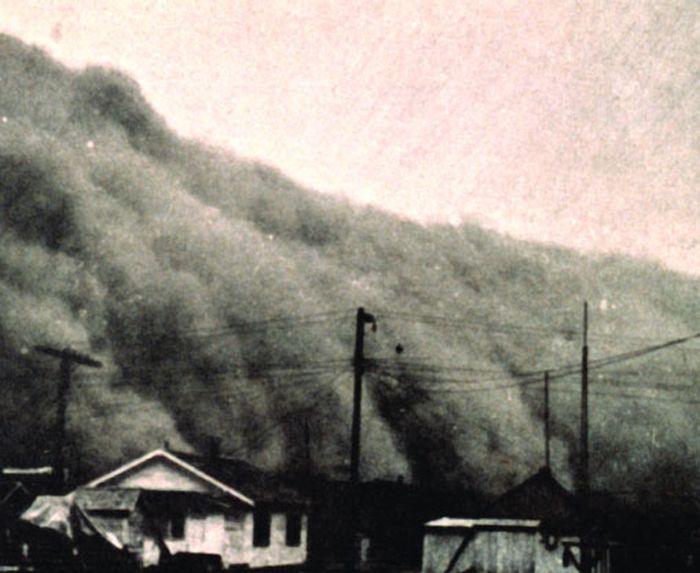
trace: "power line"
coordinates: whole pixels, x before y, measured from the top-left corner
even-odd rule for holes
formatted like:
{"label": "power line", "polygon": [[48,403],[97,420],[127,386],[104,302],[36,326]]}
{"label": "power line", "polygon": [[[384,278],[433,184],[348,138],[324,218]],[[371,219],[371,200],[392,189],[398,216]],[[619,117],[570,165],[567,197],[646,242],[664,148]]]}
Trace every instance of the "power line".
{"label": "power line", "polygon": [[[178,392],[172,396],[175,400],[189,396],[204,396],[226,398],[236,398],[242,395],[255,396],[266,390],[275,390],[281,387],[286,387],[292,385],[315,383],[320,384],[324,382],[316,376],[307,376],[309,377],[290,380],[264,387],[227,389],[198,388]],[[89,407],[90,403],[97,407],[106,409],[109,408],[104,414],[106,416],[118,413],[120,408],[125,408],[131,411],[139,410],[140,406],[134,404],[134,400],[128,400],[83,402],[81,407],[84,406]],[[159,406],[164,407],[168,405],[162,401],[168,396],[152,396],[153,403],[147,403],[142,405],[148,405],[146,409],[150,409],[154,406]],[[139,388],[130,386],[128,388],[133,390],[138,393]],[[341,378],[340,376],[331,382],[330,387]]]}
{"label": "power line", "polygon": [[176,335],[184,337],[200,337],[221,336],[229,334],[265,332],[269,329],[279,329],[291,327],[306,326],[331,322],[337,322],[339,319],[348,316],[352,311],[335,311],[299,316],[279,317],[257,321],[234,323],[224,327],[208,329],[198,329],[179,331]]}
{"label": "power line", "polygon": [[[664,402],[682,404],[692,404],[690,405],[700,404],[700,399],[676,398],[672,398],[648,395],[615,392],[599,391],[589,391],[589,395],[595,395],[622,399],[647,400],[658,402]],[[551,391],[573,395],[578,395],[578,393],[564,388],[550,388],[550,393]]]}
{"label": "power line", "polygon": [[420,323],[451,328],[458,328],[462,329],[466,326],[470,326],[495,332],[514,334],[525,333],[545,334],[551,337],[555,334],[562,334],[573,339],[578,333],[577,329],[528,326],[517,325],[513,324],[502,324],[465,318],[463,319],[456,319],[433,315],[425,315],[396,312],[386,312],[378,314],[379,317]]}
{"label": "power line", "polygon": [[[169,339],[176,340],[180,338],[209,338],[222,336],[267,333],[271,330],[278,330],[292,327],[320,325],[335,322],[351,314],[351,309],[339,311],[332,311],[294,316],[276,317],[254,321],[242,322],[233,322],[226,326],[217,327],[184,329],[170,335],[163,333],[159,335],[159,339]],[[82,339],[65,341],[64,344],[78,346],[89,346],[89,341]]]}
{"label": "power line", "polygon": [[[341,366],[350,365],[350,359],[339,358],[317,361],[310,361],[296,364],[287,362],[273,363],[224,363],[224,368],[208,371],[199,369],[194,365],[189,371],[193,373],[201,373],[203,378],[216,378],[226,376],[239,376],[243,372],[251,378],[255,375],[284,376],[288,373],[320,371],[337,368]],[[95,374],[90,378],[99,377],[116,377],[125,378],[120,373],[129,375],[133,379],[135,375],[160,374],[167,372],[165,367],[192,362],[185,357],[180,357],[164,364],[141,365],[135,368],[127,367],[122,367],[118,373],[114,371]]]}
{"label": "power line", "polygon": [[[427,388],[424,386],[411,386],[415,389],[432,393],[468,393],[486,391],[491,391],[506,390],[525,386],[540,382],[540,378],[534,379],[530,379],[498,385],[488,384],[483,380],[471,380],[466,382],[471,385],[467,387],[463,386],[465,385],[439,388]],[[464,384],[465,380],[455,380],[451,383],[459,383]],[[381,374],[387,374],[380,372],[375,372]],[[390,373],[388,376],[393,378]],[[375,373],[370,371],[370,374]]]}
{"label": "power line", "polygon": [[[159,399],[170,396],[177,398],[193,395],[204,395],[217,396],[234,395],[238,397],[245,396],[256,396],[265,391],[274,391],[280,388],[313,382],[321,383],[319,376],[337,373],[339,369],[322,372],[303,373],[280,380],[269,380],[257,385],[229,389],[221,388],[198,388],[181,390],[169,394],[166,387],[122,384],[111,388],[118,389],[132,390],[136,393],[145,393],[154,392],[158,394],[154,399]],[[260,382],[249,378],[236,378],[227,380],[243,382]],[[132,404],[128,401],[123,404]]]}
{"label": "power line", "polygon": [[[563,334],[570,338],[574,339],[582,334],[578,328],[526,325],[503,323],[496,323],[484,318],[480,320],[472,318],[453,318],[435,315],[387,311],[377,314],[383,318],[393,318],[399,320],[416,322],[433,325],[442,325],[454,328],[462,328],[466,326],[476,326],[480,328],[497,332],[505,332],[512,333],[521,332],[546,334],[550,336],[558,334]],[[603,339],[626,340],[641,342],[649,342],[655,340],[654,338],[617,334],[590,333],[588,339]],[[700,351],[699,347],[687,347],[683,350]]]}
{"label": "power line", "polygon": [[[301,327],[308,327],[326,324],[345,318],[354,311],[348,310],[329,311],[304,315],[275,317],[254,321],[233,323],[223,327],[218,327],[184,330],[168,335],[159,336],[160,340],[199,339],[207,339],[238,335],[268,334],[275,330],[297,329]],[[573,339],[580,333],[577,328],[568,328],[496,323],[487,319],[461,318],[452,318],[436,315],[402,312],[386,311],[379,315],[384,318],[415,322],[450,328],[462,328],[470,326],[496,333],[526,333],[530,335],[545,335],[549,337],[560,335]],[[644,337],[627,336],[620,334],[591,334],[591,339],[640,340],[652,340]],[[680,350],[684,352],[700,352],[700,348],[686,346]],[[75,345],[90,345],[85,340],[73,341]]]}
{"label": "power line", "polygon": [[[588,361],[588,370],[597,369],[634,359],[672,347],[700,337],[700,333],[660,343],[632,351]],[[546,370],[550,373],[550,380],[561,378],[581,373],[581,367],[577,365],[567,365],[557,369],[549,369],[541,371],[534,371],[523,373],[512,373],[508,375],[508,379],[522,378],[521,384],[525,385],[539,381]],[[443,384],[447,383],[476,384],[501,379],[505,377],[475,380],[467,380],[454,378],[450,379],[440,376],[427,377],[419,371],[411,373],[413,377],[425,381]],[[454,388],[447,391],[456,392],[465,392],[478,391],[474,388],[464,389]],[[383,373],[389,375],[397,375],[397,370],[385,369]],[[437,390],[422,388],[434,392]],[[490,387],[497,390],[497,387]]]}

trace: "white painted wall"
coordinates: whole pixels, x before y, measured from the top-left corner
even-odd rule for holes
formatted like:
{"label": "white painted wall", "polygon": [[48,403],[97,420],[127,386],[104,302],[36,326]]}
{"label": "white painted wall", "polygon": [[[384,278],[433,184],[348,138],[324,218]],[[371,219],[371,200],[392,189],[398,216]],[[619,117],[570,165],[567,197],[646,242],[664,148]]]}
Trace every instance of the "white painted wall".
{"label": "white painted wall", "polygon": [[[569,573],[576,569],[563,567],[562,556],[564,549],[561,543],[551,550],[546,548],[542,542],[539,530],[529,531],[477,531],[452,569],[457,572],[474,568],[479,571],[498,571],[504,573]],[[464,536],[473,533],[465,528],[464,533],[457,531],[427,532],[424,538],[422,573],[444,573],[462,543]]]}
{"label": "white painted wall", "polygon": [[226,566],[237,564],[241,564],[250,563],[252,556],[253,520],[253,512],[242,512],[237,515],[235,520],[230,518],[224,522],[225,534],[224,552],[222,558]]}
{"label": "white painted wall", "polygon": [[[307,516],[302,516],[301,542],[298,547],[287,547],[286,542],[286,514],[280,512],[271,514],[270,546],[266,547],[253,547],[253,514],[251,510],[241,510],[234,519],[226,520],[223,512],[206,515],[189,514],[185,516],[185,534],[182,540],[165,538],[165,542],[171,553],[186,552],[220,554],[225,567],[235,564],[249,564],[251,568],[300,564],[305,562],[307,557]],[[116,487],[163,491],[206,493],[219,492],[205,481],[162,459],[152,459],[136,469],[104,484]],[[144,566],[155,565],[159,562],[160,551],[154,538],[146,537],[143,539],[142,560]]]}
{"label": "white painted wall", "polygon": [[226,543],[224,525],[224,518],[223,513],[203,515],[192,514],[185,517],[184,539],[173,539],[166,537],[165,542],[171,553],[185,552],[219,554],[223,557]]}
{"label": "white painted wall", "polygon": [[[226,519],[223,514],[203,515],[187,515],[185,519],[185,537],[181,540],[165,538],[165,542],[170,552],[174,554],[180,552],[197,552],[221,555],[224,567],[239,564],[247,564],[252,568],[302,564],[307,560],[307,516],[302,516],[301,543],[296,547],[287,547],[286,542],[286,513],[272,513],[271,520],[270,545],[266,547],[253,547],[254,516],[251,511],[240,512],[234,519]],[[145,537],[143,547],[143,565],[146,566],[158,563],[160,553],[154,539]]]}
{"label": "white painted wall", "polygon": [[[271,531],[269,547],[252,547],[252,553],[250,563],[250,568],[301,564],[305,562],[307,557],[307,515],[302,516],[301,533],[301,544],[297,547],[287,547],[286,542],[286,513],[272,513],[271,518]],[[252,545],[252,520],[251,522],[250,540]]]}

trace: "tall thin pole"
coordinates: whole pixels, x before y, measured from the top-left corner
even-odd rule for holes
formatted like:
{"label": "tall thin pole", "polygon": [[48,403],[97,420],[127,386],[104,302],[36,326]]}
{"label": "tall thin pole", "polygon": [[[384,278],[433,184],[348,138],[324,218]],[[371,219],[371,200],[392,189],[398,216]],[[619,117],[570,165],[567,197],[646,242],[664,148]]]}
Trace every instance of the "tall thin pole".
{"label": "tall thin pole", "polygon": [[364,347],[365,325],[371,323],[376,331],[376,322],[374,316],[364,311],[363,307],[357,309],[356,324],[355,346],[353,359],[354,375],[353,409],[352,430],[351,455],[351,483],[356,484],[360,482],[361,421],[362,395],[362,379],[364,371]]}
{"label": "tall thin pole", "polygon": [[311,440],[311,435],[310,426],[308,420],[305,420],[303,430],[304,436],[304,472],[307,477],[311,476],[312,470]]}
{"label": "tall thin pole", "polygon": [[66,464],[65,455],[66,433],[66,417],[67,407],[73,364],[69,358],[65,356],[60,358],[60,375],[58,391],[56,424],[55,433],[56,444],[54,454],[54,467],[56,483],[56,487],[61,487],[65,480],[65,470]]}
{"label": "tall thin pole", "polygon": [[549,371],[544,372],[544,428],[545,450],[545,466],[549,471],[551,468],[550,441],[551,434],[550,433],[550,416],[549,393]]}
{"label": "tall thin pole", "polygon": [[349,571],[358,571],[360,563],[360,548],[359,533],[360,519],[359,494],[360,472],[361,428],[362,380],[365,365],[364,352],[364,345],[365,325],[370,322],[376,331],[376,322],[374,316],[365,312],[361,306],[357,311],[356,320],[356,326],[355,345],[353,358],[354,376],[353,407],[351,453],[351,492],[352,498],[351,523],[351,554],[349,562]]}
{"label": "tall thin pole", "polygon": [[592,567],[591,538],[589,532],[589,500],[590,486],[589,463],[589,449],[588,370],[588,304],[584,301],[583,316],[582,359],[581,368],[581,397],[580,474],[579,495],[583,512],[583,528],[580,539],[581,547],[580,556],[580,573],[591,573]]}
{"label": "tall thin pole", "polygon": [[588,389],[588,304],[584,301],[583,320],[583,335],[581,373],[581,398],[580,443],[580,461],[579,476],[580,482],[579,486],[580,490],[580,494],[585,503],[590,488],[589,481],[589,435]]}
{"label": "tall thin pole", "polygon": [[43,346],[36,346],[35,349],[40,352],[60,359],[60,376],[58,390],[55,435],[54,466],[54,477],[56,490],[60,490],[64,486],[65,476],[65,456],[66,416],[68,397],[73,366],[77,364],[95,368],[102,368],[102,363],[86,355],[76,352],[69,348],[59,349]]}

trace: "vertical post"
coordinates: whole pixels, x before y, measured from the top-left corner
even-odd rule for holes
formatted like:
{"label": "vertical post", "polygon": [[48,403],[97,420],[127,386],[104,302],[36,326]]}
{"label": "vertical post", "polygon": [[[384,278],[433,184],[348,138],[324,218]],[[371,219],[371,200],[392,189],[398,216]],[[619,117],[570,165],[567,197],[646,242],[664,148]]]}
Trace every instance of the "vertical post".
{"label": "vertical post", "polygon": [[61,350],[44,346],[36,346],[35,350],[60,359],[60,377],[58,391],[55,436],[54,465],[54,473],[55,487],[58,492],[63,488],[65,480],[65,469],[66,465],[64,451],[65,447],[66,423],[66,416],[68,397],[68,393],[70,389],[71,375],[74,363],[95,368],[102,368],[102,363],[90,357],[67,348]]}
{"label": "vertical post", "polygon": [[368,322],[373,324],[373,329],[376,329],[376,322],[374,316],[364,311],[363,307],[357,309],[356,322],[355,347],[353,356],[354,378],[353,405],[352,434],[351,453],[351,483],[356,484],[360,482],[361,421],[362,393],[362,379],[364,371],[364,344],[365,326]]}
{"label": "vertical post", "polygon": [[364,310],[361,306],[357,311],[356,321],[355,344],[353,359],[354,377],[353,404],[352,435],[351,440],[351,482],[356,485],[359,481],[359,468],[361,421],[362,389],[362,378],[364,367]]}
{"label": "vertical post", "polygon": [[355,344],[353,359],[354,377],[352,431],[351,454],[351,491],[352,499],[351,532],[352,536],[351,549],[352,553],[349,565],[349,571],[359,571],[360,551],[359,531],[360,519],[360,497],[359,492],[360,470],[361,430],[362,381],[365,366],[364,351],[364,343],[365,325],[370,322],[376,331],[376,322],[374,316],[365,312],[363,307],[357,309]]}
{"label": "vertical post", "polygon": [[310,426],[308,420],[305,420],[303,429],[304,437],[304,472],[306,477],[310,477],[312,472],[312,466],[311,443],[311,435]]}
{"label": "vertical post", "polygon": [[581,409],[580,432],[580,461],[579,476],[580,482],[579,486],[580,490],[580,494],[585,504],[589,491],[589,461],[588,398],[588,309],[587,302],[584,302],[583,323],[583,335],[581,373]]}
{"label": "vertical post", "polygon": [[550,417],[549,394],[549,370],[544,373],[544,428],[545,450],[545,466],[549,471],[551,468],[550,441]]}
{"label": "vertical post", "polygon": [[582,509],[582,529],[580,540],[581,545],[580,558],[580,573],[591,573],[592,567],[591,537],[589,530],[589,500],[590,486],[589,463],[589,425],[588,394],[588,304],[584,301],[583,317],[582,357],[581,370],[581,398],[580,457],[579,496]]}
{"label": "vertical post", "polygon": [[71,361],[67,356],[63,356],[60,361],[60,376],[58,389],[57,406],[57,413],[55,433],[55,438],[57,443],[54,454],[54,477],[56,481],[56,486],[59,490],[64,483],[66,478],[65,473],[66,463],[65,454],[66,420],[67,403],[73,365]]}

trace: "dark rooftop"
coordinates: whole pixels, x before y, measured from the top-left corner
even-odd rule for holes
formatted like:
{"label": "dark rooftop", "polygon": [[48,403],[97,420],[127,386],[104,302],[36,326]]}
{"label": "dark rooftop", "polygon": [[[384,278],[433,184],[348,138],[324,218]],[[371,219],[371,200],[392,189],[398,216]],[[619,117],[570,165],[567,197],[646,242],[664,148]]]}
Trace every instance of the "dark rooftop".
{"label": "dark rooftop", "polygon": [[552,474],[549,468],[543,467],[536,473],[498,498],[485,512],[487,516],[492,517],[526,519],[536,519],[542,521],[543,526],[562,532],[576,530],[581,523],[581,511],[577,498],[565,488],[561,484]]}
{"label": "dark rooftop", "polygon": [[221,456],[208,456],[172,451],[174,455],[220,482],[242,493],[256,502],[280,504],[308,504],[308,498],[295,482],[276,473],[263,470],[245,461]]}

